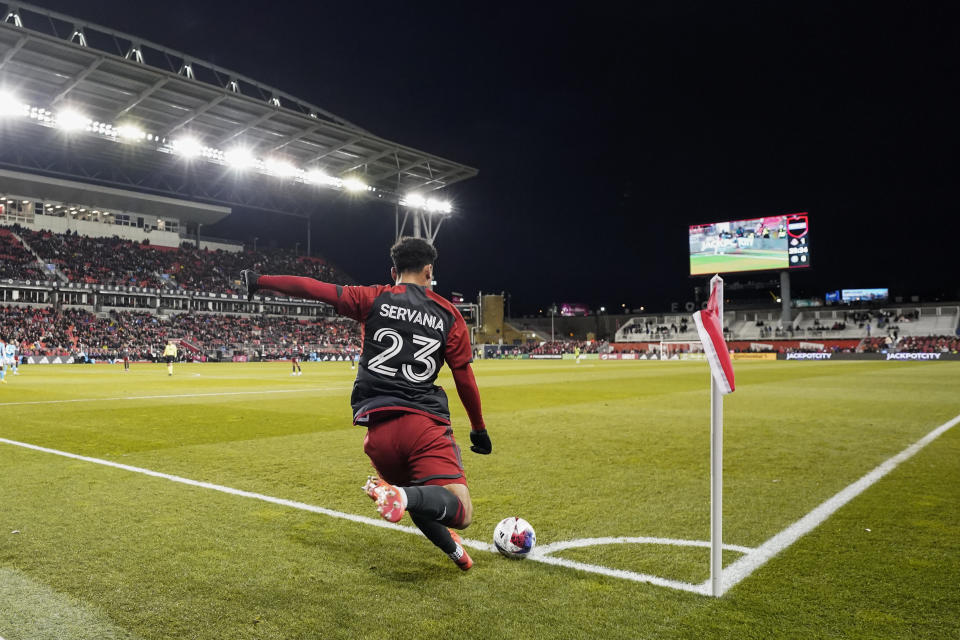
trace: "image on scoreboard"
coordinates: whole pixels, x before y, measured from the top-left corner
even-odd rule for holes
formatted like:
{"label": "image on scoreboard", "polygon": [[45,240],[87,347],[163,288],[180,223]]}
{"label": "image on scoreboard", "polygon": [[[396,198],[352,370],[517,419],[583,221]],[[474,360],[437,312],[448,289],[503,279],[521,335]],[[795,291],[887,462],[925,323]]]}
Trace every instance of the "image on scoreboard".
{"label": "image on scoreboard", "polygon": [[[790,214],[689,226],[690,276],[719,273],[788,269],[809,265],[806,242],[806,214]],[[798,228],[802,223],[803,229],[798,234]]]}

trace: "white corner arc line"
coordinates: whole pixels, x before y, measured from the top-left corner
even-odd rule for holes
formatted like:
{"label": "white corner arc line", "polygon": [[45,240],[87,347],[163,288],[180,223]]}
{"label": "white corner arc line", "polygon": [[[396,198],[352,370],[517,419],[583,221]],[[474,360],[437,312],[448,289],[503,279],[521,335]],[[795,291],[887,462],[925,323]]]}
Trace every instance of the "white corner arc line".
{"label": "white corner arc line", "polygon": [[584,563],[567,559],[539,554],[528,556],[528,560],[607,576],[622,579],[651,584],[657,586],[703,595],[709,595],[708,588],[701,584],[694,584],[626,570],[614,569],[602,566]]}
{"label": "white corner arc line", "polygon": [[899,453],[886,460],[872,470],[825,501],[801,518],[763,543],[752,552],[739,558],[723,570],[721,595],[749,576],[774,557],[821,524],[834,513],[925,447],[937,438],[960,422],[959,414],[933,430],[922,438]]}

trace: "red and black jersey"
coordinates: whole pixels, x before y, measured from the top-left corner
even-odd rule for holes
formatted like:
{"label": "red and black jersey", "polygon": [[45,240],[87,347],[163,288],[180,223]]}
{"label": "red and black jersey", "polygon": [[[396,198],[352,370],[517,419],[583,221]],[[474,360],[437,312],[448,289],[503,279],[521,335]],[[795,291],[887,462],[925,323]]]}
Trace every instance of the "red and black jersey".
{"label": "red and black jersey", "polygon": [[368,424],[378,413],[401,412],[429,414],[448,424],[450,419],[447,396],[442,388],[434,384],[444,361],[454,370],[473,362],[468,328],[459,311],[446,299],[422,286],[411,284],[400,284],[391,286],[337,287],[336,311],[362,323],[363,345],[359,369],[351,397],[355,424]]}

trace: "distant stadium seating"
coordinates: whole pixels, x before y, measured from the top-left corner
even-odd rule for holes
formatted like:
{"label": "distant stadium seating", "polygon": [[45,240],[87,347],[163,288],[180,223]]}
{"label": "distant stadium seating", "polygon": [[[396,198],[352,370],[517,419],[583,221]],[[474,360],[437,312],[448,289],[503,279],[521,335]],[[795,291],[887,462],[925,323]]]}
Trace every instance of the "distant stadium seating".
{"label": "distant stadium seating", "polygon": [[11,230],[0,227],[0,279],[35,280],[46,280],[48,276],[33,254],[28,251]]}
{"label": "distant stadium seating", "polygon": [[[16,232],[27,246],[38,254],[44,263],[53,264],[71,282],[234,294],[241,293],[237,280],[240,269],[255,268],[265,272],[312,277],[340,284],[352,284],[353,280],[321,259],[297,255],[289,249],[268,249],[242,252],[210,251],[185,244],[178,248],[156,247],[119,238],[97,238],[32,230],[15,226],[10,229]],[[21,250],[35,263],[33,256],[21,246]]]}
{"label": "distant stadium seating", "polygon": [[903,339],[897,344],[897,350],[903,352],[942,353],[956,353],[960,352],[960,337],[954,336],[911,336]]}
{"label": "distant stadium seating", "polygon": [[183,341],[191,351],[204,354],[218,353],[228,358],[237,353],[275,359],[288,356],[295,345],[307,352],[333,353],[342,355],[360,348],[359,326],[353,320],[302,320],[278,316],[250,317],[222,314],[178,314],[165,317],[146,312],[116,311],[100,315],[78,309],[69,309],[57,313],[49,308],[8,306],[0,308],[6,338],[18,341],[23,355],[74,355],[81,352],[97,358],[113,358],[126,347],[136,359],[156,359],[168,339]]}
{"label": "distant stadium seating", "polygon": [[[894,343],[903,337],[918,336],[952,335],[956,332],[960,318],[960,307],[945,305],[941,306],[920,306],[874,309],[826,308],[795,310],[792,321],[784,325],[779,311],[729,311],[724,314],[728,340],[736,341],[781,340],[859,340],[878,337],[882,342],[888,335]],[[616,332],[616,342],[647,342],[699,340],[688,315],[642,316],[632,318]]]}

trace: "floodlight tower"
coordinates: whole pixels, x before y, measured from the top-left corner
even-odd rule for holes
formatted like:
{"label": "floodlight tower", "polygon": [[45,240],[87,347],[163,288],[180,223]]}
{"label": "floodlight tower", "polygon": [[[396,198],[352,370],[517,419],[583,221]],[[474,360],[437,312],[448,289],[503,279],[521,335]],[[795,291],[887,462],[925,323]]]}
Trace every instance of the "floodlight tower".
{"label": "floodlight tower", "polygon": [[[411,193],[404,196],[399,202],[395,211],[395,239],[399,240],[399,238],[405,235],[426,239],[430,244],[434,244],[443,221],[452,211],[452,203],[432,198],[426,198],[419,194]],[[409,221],[412,229],[407,234],[407,225]]]}

